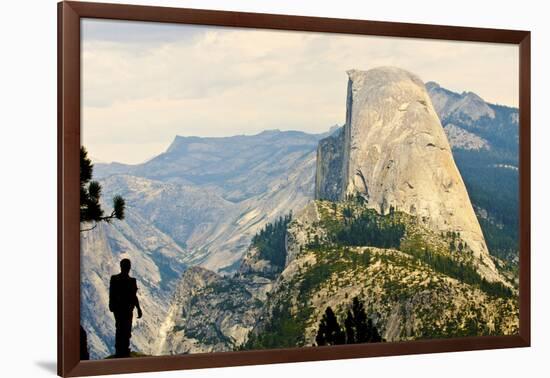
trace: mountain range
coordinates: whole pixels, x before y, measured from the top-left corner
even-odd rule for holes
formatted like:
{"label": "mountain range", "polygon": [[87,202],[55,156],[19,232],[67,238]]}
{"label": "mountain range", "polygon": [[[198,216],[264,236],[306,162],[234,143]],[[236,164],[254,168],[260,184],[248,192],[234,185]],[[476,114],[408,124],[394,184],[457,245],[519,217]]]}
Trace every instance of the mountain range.
{"label": "mountain range", "polygon": [[[125,221],[100,226],[82,235],[81,248],[82,259],[81,314],[82,324],[87,331],[92,358],[102,358],[112,353],[114,331],[111,316],[106,308],[109,276],[117,272],[117,261],[124,256],[132,259],[146,316],[135,324],[132,340],[133,347],[146,354],[185,353],[203,351],[230,350],[248,343],[249,335],[256,335],[256,345],[265,344],[266,329],[272,326],[274,304],[284,299],[280,275],[297,278],[295,273],[289,274],[296,264],[311,263],[312,257],[289,259],[285,250],[284,264],[275,264],[273,259],[264,259],[252,242],[254,237],[269,224],[290,213],[303,215],[318,191],[318,145],[326,144],[329,136],[336,139],[343,136],[343,128],[336,127],[323,134],[273,130],[254,135],[221,138],[177,137],[165,152],[142,164],[130,165],[116,163],[95,165],[94,177],[102,183],[105,199],[120,193],[127,201],[127,217]],[[490,254],[510,262],[517,261],[517,192],[518,109],[487,103],[473,93],[455,93],[429,81],[425,87],[452,149],[452,155],[470,198]],[[269,296],[278,293],[278,300],[266,305]],[[305,344],[311,342],[312,324],[308,336],[302,339]],[[210,328],[200,328],[205,321],[214,322]],[[472,295],[479,299],[486,294],[475,291]],[[232,293],[217,299],[215,293]],[[401,260],[400,251],[395,251],[395,259]],[[370,256],[375,259],[379,253],[375,249]],[[506,329],[513,329],[508,317]],[[320,212],[318,203],[314,213]]]}

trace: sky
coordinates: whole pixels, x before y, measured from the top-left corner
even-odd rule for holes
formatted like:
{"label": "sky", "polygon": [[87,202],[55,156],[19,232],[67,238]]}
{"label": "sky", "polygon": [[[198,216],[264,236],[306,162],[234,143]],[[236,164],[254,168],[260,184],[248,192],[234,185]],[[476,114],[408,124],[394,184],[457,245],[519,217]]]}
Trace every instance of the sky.
{"label": "sky", "polygon": [[249,135],[272,129],[297,130],[313,133],[325,132],[333,125],[344,124],[347,80],[346,71],[350,69],[368,70],[380,66],[396,66],[415,73],[425,82],[435,81],[445,88],[458,92],[473,91],[489,102],[516,107],[518,103],[518,49],[516,45],[495,44],[269,30],[197,26],[140,22],[84,19],[82,23],[82,143],[96,162],[140,163],[165,151],[176,135],[187,136],[212,136]]}

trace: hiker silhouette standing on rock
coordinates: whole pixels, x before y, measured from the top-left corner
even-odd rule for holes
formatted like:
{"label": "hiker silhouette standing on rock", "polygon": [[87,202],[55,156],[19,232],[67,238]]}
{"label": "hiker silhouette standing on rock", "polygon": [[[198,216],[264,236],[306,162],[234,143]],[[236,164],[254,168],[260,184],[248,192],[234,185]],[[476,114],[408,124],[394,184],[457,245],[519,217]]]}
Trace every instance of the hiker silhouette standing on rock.
{"label": "hiker silhouette standing on rock", "polygon": [[122,358],[130,356],[130,342],[134,307],[137,309],[137,318],[142,318],[142,312],[137,295],[137,286],[136,279],[129,276],[131,265],[131,261],[127,259],[120,260],[121,273],[111,276],[109,294],[109,310],[114,313],[116,331],[115,340],[115,348],[116,350],[115,357]]}

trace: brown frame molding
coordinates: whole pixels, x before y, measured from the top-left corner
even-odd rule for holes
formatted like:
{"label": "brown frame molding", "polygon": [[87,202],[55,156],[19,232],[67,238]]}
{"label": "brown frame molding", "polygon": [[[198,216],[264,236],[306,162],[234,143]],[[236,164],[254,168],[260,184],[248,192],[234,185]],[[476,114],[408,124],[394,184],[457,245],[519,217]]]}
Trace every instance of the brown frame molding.
{"label": "brown frame molding", "polygon": [[[58,375],[63,376],[77,376],[232,366],[414,354],[519,347],[530,347],[530,79],[530,31],[524,31],[401,23],[220,11],[145,6],[73,2],[60,2],[58,6]],[[520,334],[515,336],[497,336],[413,341],[409,342],[247,351],[91,361],[79,361],[80,282],[79,181],[80,112],[80,18],[95,18],[209,25],[384,36],[514,44],[519,45],[520,176]]]}

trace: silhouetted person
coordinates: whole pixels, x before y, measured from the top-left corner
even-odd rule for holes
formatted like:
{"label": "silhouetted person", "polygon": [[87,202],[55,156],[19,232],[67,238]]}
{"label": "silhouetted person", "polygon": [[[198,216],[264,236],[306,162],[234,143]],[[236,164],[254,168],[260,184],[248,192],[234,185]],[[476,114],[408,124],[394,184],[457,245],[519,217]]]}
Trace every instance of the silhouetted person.
{"label": "silhouetted person", "polygon": [[115,341],[116,357],[130,357],[130,342],[134,307],[137,308],[137,317],[142,318],[142,313],[137,296],[137,286],[136,279],[129,276],[131,267],[131,263],[129,259],[123,259],[120,263],[121,273],[111,277],[109,295],[109,310],[114,313],[116,330]]}

